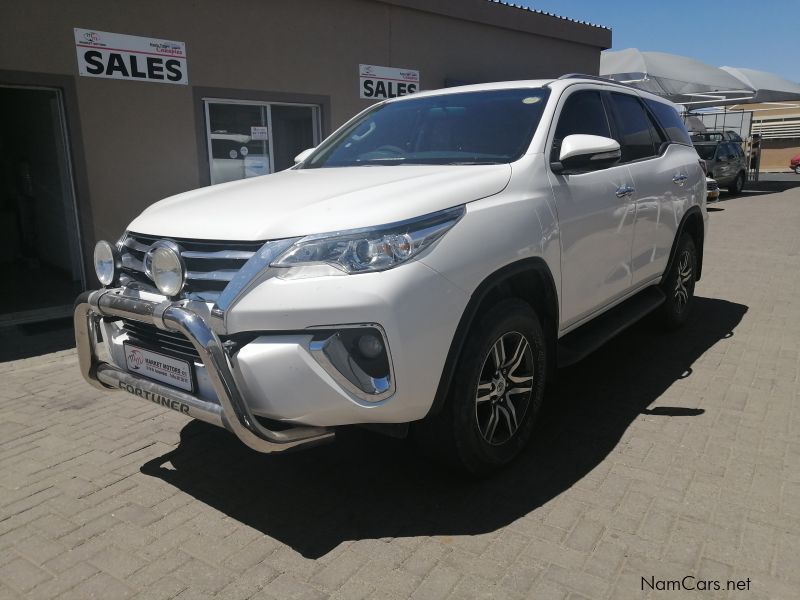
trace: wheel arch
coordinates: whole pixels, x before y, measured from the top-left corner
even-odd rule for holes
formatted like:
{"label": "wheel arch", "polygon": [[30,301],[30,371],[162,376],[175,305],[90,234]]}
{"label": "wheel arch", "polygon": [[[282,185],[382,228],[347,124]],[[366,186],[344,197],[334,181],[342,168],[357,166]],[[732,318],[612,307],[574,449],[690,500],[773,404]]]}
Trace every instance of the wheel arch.
{"label": "wheel arch", "polygon": [[446,401],[457,365],[460,358],[468,335],[472,327],[484,313],[501,300],[508,298],[519,298],[529,304],[534,310],[539,318],[546,339],[550,368],[554,367],[558,327],[559,309],[557,289],[551,272],[545,261],[540,256],[517,261],[496,271],[483,280],[472,295],[462,314],[449,350],[432,405],[426,418],[436,415],[440,412]]}
{"label": "wheel arch", "polygon": [[665,271],[664,276],[671,270],[676,257],[679,241],[684,232],[692,236],[697,252],[697,272],[696,281],[700,280],[702,273],[704,241],[705,230],[702,212],[699,206],[696,205],[689,208],[680,223],[675,236],[670,253],[670,257]]}

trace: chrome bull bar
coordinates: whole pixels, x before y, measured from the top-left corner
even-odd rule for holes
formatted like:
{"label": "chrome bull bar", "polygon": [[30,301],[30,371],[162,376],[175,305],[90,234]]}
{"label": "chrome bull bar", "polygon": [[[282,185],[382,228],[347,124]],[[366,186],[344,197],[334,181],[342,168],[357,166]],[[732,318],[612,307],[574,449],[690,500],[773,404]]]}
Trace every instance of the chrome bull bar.
{"label": "chrome bull bar", "polygon": [[[270,430],[262,425],[251,412],[236,383],[223,346],[218,336],[199,314],[191,309],[190,303],[170,302],[159,303],[125,296],[117,289],[103,289],[82,293],[75,302],[74,322],[79,363],[82,375],[93,386],[103,390],[122,389],[146,401],[157,403],[197,419],[228,430],[237,436],[246,446],[263,453],[277,452],[304,445],[309,445],[331,440],[335,434],[331,429],[322,427],[299,426],[279,431]],[[99,359],[96,352],[99,322],[102,317],[130,319],[151,324],[163,329],[180,332],[193,344],[206,368],[212,386],[219,400],[218,404],[132,373]]]}

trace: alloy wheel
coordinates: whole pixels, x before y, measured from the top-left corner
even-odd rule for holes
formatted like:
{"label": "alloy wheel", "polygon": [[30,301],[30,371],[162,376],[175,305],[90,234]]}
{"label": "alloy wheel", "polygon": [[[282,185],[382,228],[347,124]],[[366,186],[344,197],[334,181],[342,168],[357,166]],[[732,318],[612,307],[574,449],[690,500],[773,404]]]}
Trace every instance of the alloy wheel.
{"label": "alloy wheel", "polygon": [[691,255],[690,250],[684,250],[679,257],[678,270],[674,295],[676,301],[678,312],[683,312],[689,300],[689,295],[688,286],[693,278]]}
{"label": "alloy wheel", "polygon": [[479,377],[475,401],[475,406],[478,429],[483,439],[491,445],[500,445],[510,440],[519,429],[530,404],[532,394],[534,373],[534,359],[532,349],[526,337],[521,333],[514,331],[503,334],[490,349],[484,360]]}

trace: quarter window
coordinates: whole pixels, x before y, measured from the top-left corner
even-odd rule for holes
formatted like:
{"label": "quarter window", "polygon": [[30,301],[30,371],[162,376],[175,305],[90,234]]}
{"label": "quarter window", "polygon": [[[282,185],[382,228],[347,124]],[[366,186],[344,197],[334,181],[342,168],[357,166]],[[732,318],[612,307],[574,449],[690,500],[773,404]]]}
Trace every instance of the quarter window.
{"label": "quarter window", "polygon": [[656,143],[653,137],[654,129],[649,117],[638,98],[627,94],[611,93],[610,96],[616,119],[617,127],[617,140],[621,144],[622,162],[628,162],[651,157],[657,155],[660,142]]}
{"label": "quarter window", "polygon": [[687,145],[691,145],[692,141],[676,109],[669,105],[655,100],[645,99],[645,103],[653,113],[668,136],[671,141]]}
{"label": "quarter window", "polygon": [[558,160],[560,152],[561,144],[568,135],[583,134],[611,137],[610,129],[606,113],[599,92],[586,90],[576,92],[569,96],[563,106],[554,137],[552,153],[552,160]]}

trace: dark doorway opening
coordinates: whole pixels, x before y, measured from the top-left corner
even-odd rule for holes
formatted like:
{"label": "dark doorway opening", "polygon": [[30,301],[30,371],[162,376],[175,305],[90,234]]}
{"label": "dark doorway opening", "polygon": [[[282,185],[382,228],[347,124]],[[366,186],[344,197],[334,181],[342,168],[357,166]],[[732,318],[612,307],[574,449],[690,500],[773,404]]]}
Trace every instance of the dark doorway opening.
{"label": "dark doorway opening", "polygon": [[73,301],[85,284],[73,183],[61,91],[52,88],[14,87],[0,85],[0,262],[4,293],[0,295],[0,325],[7,326],[59,318],[68,315]]}

